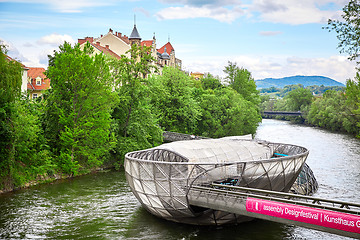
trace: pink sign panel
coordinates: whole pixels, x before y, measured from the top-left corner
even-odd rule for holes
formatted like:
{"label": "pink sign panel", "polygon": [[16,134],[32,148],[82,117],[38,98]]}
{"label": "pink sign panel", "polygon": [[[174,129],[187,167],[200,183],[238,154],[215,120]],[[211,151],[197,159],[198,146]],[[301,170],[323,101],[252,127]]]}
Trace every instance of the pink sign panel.
{"label": "pink sign panel", "polygon": [[247,198],[246,205],[246,211],[271,216],[295,221],[302,222],[325,227],[342,230],[344,231],[358,233],[360,234],[360,215],[355,215],[349,214],[336,212],[328,210],[324,210],[320,209],[289,204],[272,201],[253,198]]}

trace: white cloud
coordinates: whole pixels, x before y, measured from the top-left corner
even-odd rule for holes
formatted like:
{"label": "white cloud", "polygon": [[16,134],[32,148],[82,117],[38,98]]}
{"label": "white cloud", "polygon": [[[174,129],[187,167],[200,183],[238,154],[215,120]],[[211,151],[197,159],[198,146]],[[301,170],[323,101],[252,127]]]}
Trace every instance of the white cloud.
{"label": "white cloud", "polygon": [[353,79],[356,73],[355,64],[356,63],[348,61],[346,57],[337,55],[326,58],[305,58],[285,56],[235,56],[229,57],[223,56],[196,58],[183,59],[184,69],[190,72],[209,72],[214,75],[224,77],[223,69],[228,65],[228,61],[236,62],[239,67],[243,67],[247,69],[251,72],[254,79],[273,78],[277,78],[298,75],[316,75],[329,77],[344,84],[348,78]]}
{"label": "white cloud", "polygon": [[74,43],[75,43],[74,39],[69,35],[66,34],[62,35],[54,33],[49,35],[44,36],[37,41],[38,44],[41,45],[47,44],[52,46],[55,47],[56,47],[63,44],[65,41],[73,44]]}
{"label": "white cloud", "polygon": [[23,63],[29,60],[22,54],[20,52],[15,46],[12,42],[9,42],[0,38],[0,42],[1,42],[5,45],[8,52],[7,51],[7,55],[14,59],[19,61]]}
{"label": "white cloud", "polygon": [[162,2],[173,4],[179,4],[184,6],[171,7],[165,8],[159,11],[156,15],[159,19],[178,19],[201,18],[208,18],[217,20],[221,22],[225,22],[230,23],[245,15],[249,18],[256,18],[262,21],[276,23],[281,23],[295,25],[313,23],[326,23],[329,18],[334,19],[339,19],[342,12],[340,9],[346,4],[346,0],[289,0],[285,1],[281,0],[253,0],[247,4],[243,4],[239,1],[231,0],[224,1],[216,0],[163,0]]}
{"label": "white cloud", "polygon": [[[340,8],[342,8],[344,0],[337,0],[333,1],[329,0],[304,0],[300,1],[296,0],[289,0],[285,1],[281,0],[254,0],[250,8],[250,11],[260,13],[260,19],[263,21],[277,23],[282,23],[295,25],[299,24],[318,23],[326,23],[329,18],[334,19],[339,19],[341,14]],[[338,9],[327,7],[333,4],[338,5]]]}
{"label": "white cloud", "polygon": [[84,8],[92,7],[107,6],[115,4],[116,1],[114,0],[101,1],[95,0],[42,0],[10,0],[10,2],[31,3],[35,3],[49,5],[54,11],[67,13],[71,13],[82,12]]}
{"label": "white cloud", "polygon": [[150,17],[151,16],[149,11],[148,11],[145,9],[141,7],[138,7],[134,9],[134,12],[139,12],[143,13],[146,17]]}
{"label": "white cloud", "polygon": [[211,7],[207,6],[197,7],[186,5],[183,7],[171,7],[163,9],[156,13],[157,18],[161,20],[166,19],[178,19],[201,18],[208,18],[217,20],[221,22],[225,22],[230,23],[232,22],[244,14],[244,10],[240,7],[236,6],[230,9],[222,7]]}
{"label": "white cloud", "polygon": [[206,5],[211,6],[209,5],[216,6],[222,6],[235,5],[239,3],[239,1],[237,0],[160,0],[160,2],[161,2],[169,4],[181,4],[195,6],[204,6]]}
{"label": "white cloud", "polygon": [[259,33],[261,36],[273,36],[282,34],[284,32],[278,31],[263,31]]}

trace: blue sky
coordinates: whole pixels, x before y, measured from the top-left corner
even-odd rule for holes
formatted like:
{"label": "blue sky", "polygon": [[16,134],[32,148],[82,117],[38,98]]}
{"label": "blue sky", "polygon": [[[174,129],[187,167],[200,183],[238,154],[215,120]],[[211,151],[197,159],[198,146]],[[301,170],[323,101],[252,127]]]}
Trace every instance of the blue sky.
{"label": "blue sky", "polygon": [[223,76],[223,70],[229,60],[250,71],[255,79],[270,77],[281,77],[297,75],[320,75],[330,77],[340,82],[355,77],[355,63],[347,61],[347,55],[341,54],[337,48],[338,41],[335,34],[323,29],[329,19],[341,19],[342,8],[347,4],[347,0],[243,0],[162,0],[154,1],[118,0],[0,0],[0,39],[9,46],[9,55],[30,67],[47,67],[47,55],[52,53],[64,40],[75,44],[78,39],[88,36],[97,37],[108,32],[109,28],[130,36],[136,14],[137,28],[143,40],[150,40],[155,32],[158,49],[169,40],[175,49],[176,57],[183,61],[183,68],[188,71],[210,72],[214,75]]}

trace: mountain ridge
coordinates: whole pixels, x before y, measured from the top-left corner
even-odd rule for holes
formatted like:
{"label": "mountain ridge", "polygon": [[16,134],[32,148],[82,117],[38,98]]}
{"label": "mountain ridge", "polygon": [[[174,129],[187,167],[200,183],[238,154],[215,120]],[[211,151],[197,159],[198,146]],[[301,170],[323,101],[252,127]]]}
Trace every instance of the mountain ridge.
{"label": "mountain ridge", "polygon": [[278,88],[282,88],[287,85],[293,85],[302,84],[304,87],[316,85],[321,86],[321,85],[328,86],[345,86],[344,84],[337,81],[328,77],[320,76],[313,76],[295,75],[297,76],[292,76],[280,78],[268,78],[256,80],[255,81],[256,84],[258,89],[265,88],[275,87]]}

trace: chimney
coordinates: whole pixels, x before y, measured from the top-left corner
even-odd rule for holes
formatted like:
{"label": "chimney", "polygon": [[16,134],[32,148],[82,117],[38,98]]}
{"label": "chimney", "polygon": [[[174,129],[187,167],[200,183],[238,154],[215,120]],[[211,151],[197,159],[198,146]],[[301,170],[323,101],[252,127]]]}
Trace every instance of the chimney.
{"label": "chimney", "polygon": [[102,33],[101,36],[102,37],[103,37]]}
{"label": "chimney", "polygon": [[113,31],[110,27],[109,32],[113,33]]}
{"label": "chimney", "polygon": [[105,45],[106,49],[109,49],[109,45]]}
{"label": "chimney", "polygon": [[85,39],[85,43],[87,41],[91,43],[93,42],[93,37],[86,37]]}
{"label": "chimney", "polygon": [[100,42],[96,42],[96,45],[100,46]]}
{"label": "chimney", "polygon": [[86,42],[86,40],[84,39],[78,39],[78,44],[80,44],[80,45]]}

